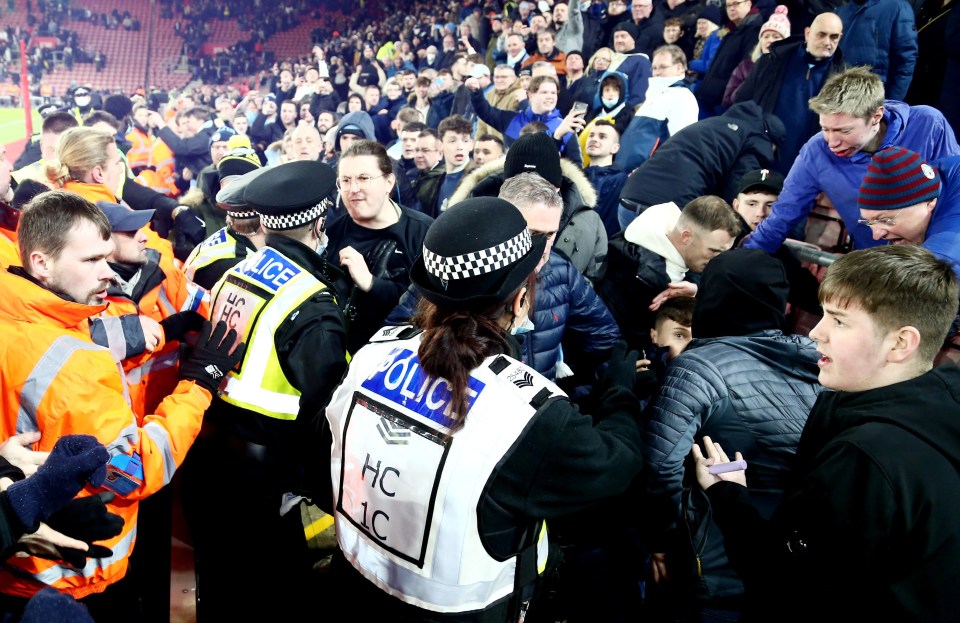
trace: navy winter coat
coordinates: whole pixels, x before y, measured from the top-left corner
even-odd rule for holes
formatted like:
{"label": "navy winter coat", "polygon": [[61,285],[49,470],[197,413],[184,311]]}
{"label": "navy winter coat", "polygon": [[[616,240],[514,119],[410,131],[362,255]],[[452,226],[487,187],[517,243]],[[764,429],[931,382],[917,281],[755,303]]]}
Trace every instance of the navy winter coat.
{"label": "navy winter coat", "polygon": [[[620,332],[611,314],[589,283],[568,260],[557,253],[551,252],[547,262],[541,269],[536,290],[533,321],[536,328],[530,333],[520,336],[522,361],[550,379],[555,379],[557,364],[561,355],[561,343],[565,362],[577,369],[592,370],[605,361],[609,351],[620,338]],[[406,325],[416,310],[420,295],[412,285],[403,295],[398,304],[385,320],[386,325]]]}

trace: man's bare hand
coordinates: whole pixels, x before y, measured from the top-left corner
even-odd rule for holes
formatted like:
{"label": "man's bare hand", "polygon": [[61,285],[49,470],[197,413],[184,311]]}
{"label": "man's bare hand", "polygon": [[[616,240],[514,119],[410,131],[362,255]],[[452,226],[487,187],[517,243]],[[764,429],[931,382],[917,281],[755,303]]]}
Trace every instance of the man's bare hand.
{"label": "man's bare hand", "polygon": [[667,289],[662,292],[655,297],[649,306],[649,311],[657,311],[662,303],[670,298],[679,297],[695,297],[698,290],[698,285],[688,282],[676,282],[669,284]]}
{"label": "man's bare hand", "polygon": [[40,432],[26,432],[9,438],[0,445],[0,455],[20,470],[27,476],[34,474],[39,466],[43,464],[50,453],[33,451],[28,447],[40,440],[41,436]]}

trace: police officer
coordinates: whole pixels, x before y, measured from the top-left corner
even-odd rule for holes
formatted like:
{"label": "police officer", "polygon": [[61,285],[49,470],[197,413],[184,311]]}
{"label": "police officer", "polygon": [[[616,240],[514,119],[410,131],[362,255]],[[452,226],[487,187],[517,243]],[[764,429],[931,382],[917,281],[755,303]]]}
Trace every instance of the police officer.
{"label": "police officer", "polygon": [[226,225],[209,237],[191,252],[184,264],[184,270],[187,278],[204,288],[211,289],[227,271],[245,258],[254,253],[265,244],[265,234],[260,222],[259,214],[246,203],[244,196],[247,185],[268,170],[256,167],[228,182],[226,177],[221,180],[222,189],[216,195],[217,205],[226,212]]}
{"label": "police officer", "polygon": [[257,212],[266,233],[265,246],[229,270],[212,289],[212,317],[225,319],[249,345],[249,355],[227,376],[219,396],[210,407],[184,478],[184,510],[193,529],[198,577],[198,621],[241,620],[281,620],[301,607],[310,594],[303,582],[310,566],[299,509],[285,501],[298,478],[299,465],[312,434],[311,421],[322,409],[347,366],[343,320],[331,286],[331,269],[317,252],[323,239],[324,216],[336,182],[333,170],[323,163],[303,161],[284,164],[267,170],[245,187],[244,201]]}
{"label": "police officer", "polygon": [[556,385],[516,359],[519,347],[512,335],[527,326],[537,267],[546,247],[546,237],[532,235],[521,212],[501,198],[470,198],[442,213],[430,227],[411,275],[424,300],[413,327],[383,329],[353,357],[345,380],[336,391],[325,413],[332,436],[330,476],[317,482],[316,504],[334,515],[340,550],[333,567],[339,591],[362,605],[364,620],[419,621],[522,621],[538,582],[556,563],[556,548],[545,532],[549,520],[623,491],[640,467],[639,404],[632,392],[637,354],[619,343],[597,388],[603,410],[596,419],[580,414]]}

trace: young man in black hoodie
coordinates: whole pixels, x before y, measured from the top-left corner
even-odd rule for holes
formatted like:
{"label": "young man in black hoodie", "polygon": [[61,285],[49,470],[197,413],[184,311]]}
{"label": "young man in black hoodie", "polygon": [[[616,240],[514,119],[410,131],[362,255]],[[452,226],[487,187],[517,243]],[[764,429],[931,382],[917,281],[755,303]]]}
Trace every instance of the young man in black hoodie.
{"label": "young man in black hoodie", "polygon": [[[745,582],[752,620],[802,621],[825,620],[924,622],[955,620],[960,604],[960,496],[960,370],[953,366],[932,367],[957,310],[958,285],[951,266],[918,246],[890,245],[851,252],[832,264],[819,290],[825,316],[809,335],[817,341],[820,383],[836,391],[820,394],[802,433],[785,498],[767,523],[750,502],[743,469],[712,475],[708,467],[729,459],[721,446],[704,437],[705,454],[693,446],[698,482],[706,491],[732,560]],[[734,458],[752,462],[753,458],[738,451]]]}

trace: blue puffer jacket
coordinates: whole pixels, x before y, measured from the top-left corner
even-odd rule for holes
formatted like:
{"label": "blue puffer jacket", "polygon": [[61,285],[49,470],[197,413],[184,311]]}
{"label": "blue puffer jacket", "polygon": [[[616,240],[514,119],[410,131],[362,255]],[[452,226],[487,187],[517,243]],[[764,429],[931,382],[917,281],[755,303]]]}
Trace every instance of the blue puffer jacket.
{"label": "blue puffer jacket", "polygon": [[651,495],[651,544],[656,552],[666,533],[678,518],[686,460],[694,443],[707,434],[731,455],[739,450],[748,463],[749,492],[770,512],[784,490],[785,480],[809,412],[822,388],[818,383],[818,358],[815,342],[806,337],[769,330],[749,336],[696,340],[668,366],[660,394],[645,412],[643,437],[645,482]]}
{"label": "blue puffer jacket", "polygon": [[[567,259],[552,251],[547,262],[540,271],[535,297],[534,331],[518,337],[521,343],[523,361],[551,380],[555,379],[557,364],[561,356],[561,343],[564,360],[575,369],[593,370],[606,359],[608,352],[620,338],[620,332],[611,314],[586,280]],[[403,295],[398,304],[386,319],[385,325],[406,325],[416,310],[420,295],[412,285]]]}
{"label": "blue puffer jacket", "polygon": [[914,11],[905,0],[866,0],[862,3],[852,0],[835,10],[843,24],[843,35],[839,46],[848,65],[868,65],[883,80],[886,99],[903,101],[912,80],[918,54],[918,43]]}

